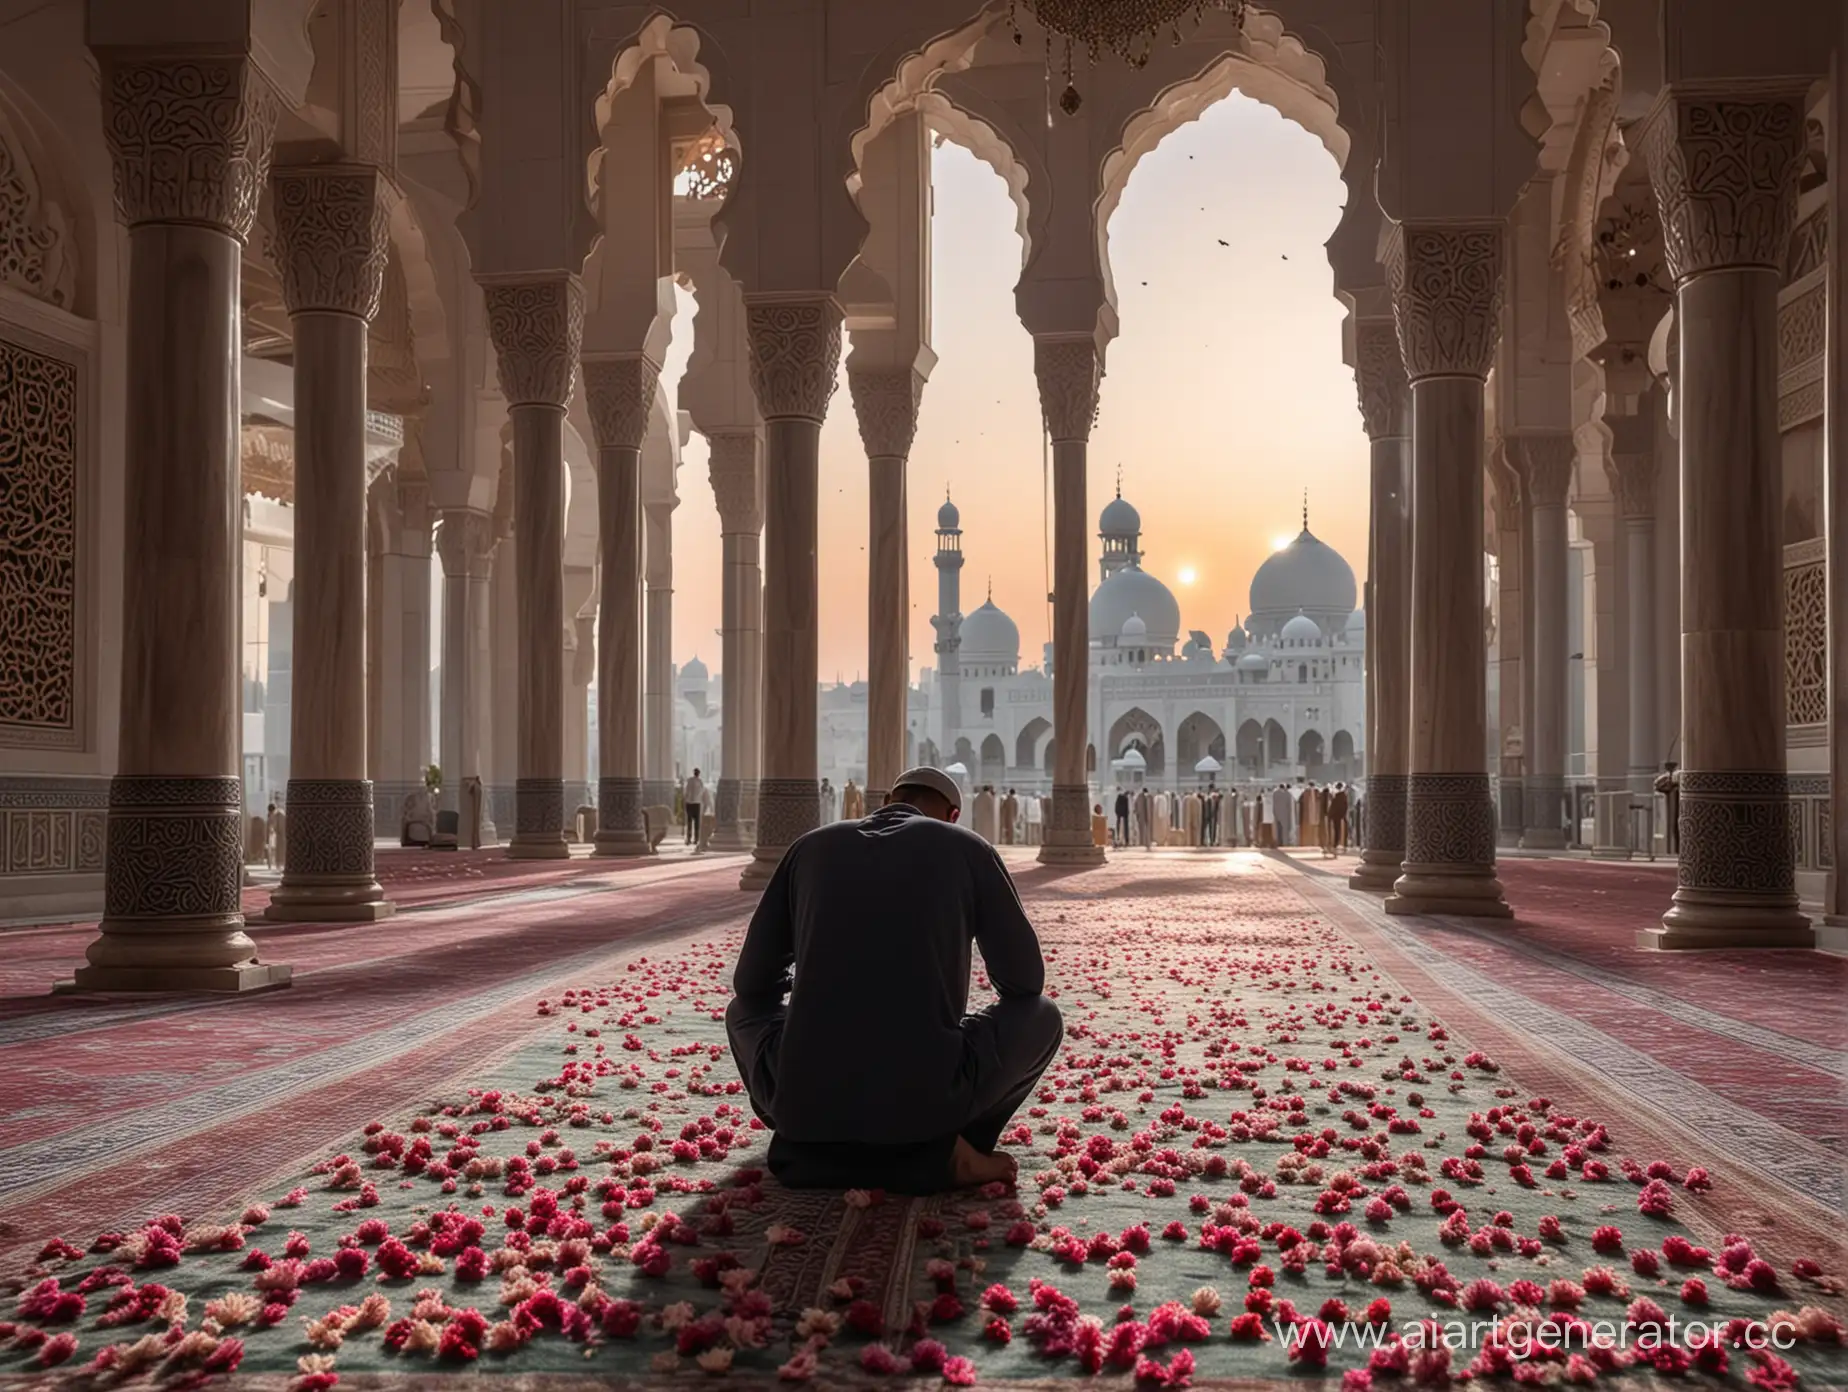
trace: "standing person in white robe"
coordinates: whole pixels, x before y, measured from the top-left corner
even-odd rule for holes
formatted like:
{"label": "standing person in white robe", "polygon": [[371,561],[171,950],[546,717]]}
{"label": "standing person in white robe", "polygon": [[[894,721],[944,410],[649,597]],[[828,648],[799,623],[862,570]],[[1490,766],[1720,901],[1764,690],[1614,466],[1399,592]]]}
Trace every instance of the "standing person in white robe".
{"label": "standing person in white robe", "polygon": [[1276,827],[1276,842],[1279,847],[1291,844],[1291,838],[1295,823],[1295,805],[1288,786],[1280,784],[1271,796],[1271,815]]}
{"label": "standing person in white robe", "polygon": [[1040,796],[1029,794],[1024,798],[1025,812],[1026,844],[1031,845],[1040,845],[1042,809]]}
{"label": "standing person in white robe", "polygon": [[1202,844],[1203,820],[1203,810],[1202,801],[1198,793],[1190,791],[1185,797],[1183,807],[1183,817],[1185,844],[1190,847],[1197,847]]}
{"label": "standing person in white robe", "polygon": [[991,785],[984,785],[974,801],[974,831],[993,846],[998,840],[998,801]]}

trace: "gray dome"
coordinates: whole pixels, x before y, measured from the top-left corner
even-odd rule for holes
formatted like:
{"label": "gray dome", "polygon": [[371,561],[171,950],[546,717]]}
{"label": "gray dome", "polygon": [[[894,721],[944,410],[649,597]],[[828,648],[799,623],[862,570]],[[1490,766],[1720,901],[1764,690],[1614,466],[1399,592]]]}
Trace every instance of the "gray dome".
{"label": "gray dome", "polygon": [[1342,556],[1305,529],[1289,545],[1264,560],[1250,584],[1250,605],[1253,617],[1279,621],[1298,613],[1345,618],[1357,607],[1357,588],[1354,572]]}
{"label": "gray dome", "polygon": [[1139,640],[1146,639],[1148,631],[1147,625],[1137,613],[1133,613],[1123,626],[1119,635],[1124,639],[1130,639]]}
{"label": "gray dome", "polygon": [[1119,495],[1102,510],[1099,521],[1100,534],[1104,536],[1132,539],[1141,533],[1139,512]]}
{"label": "gray dome", "polygon": [[939,509],[937,515],[937,525],[939,531],[951,531],[959,529],[959,511],[946,495],[946,499]]}
{"label": "gray dome", "polygon": [[692,682],[705,682],[709,680],[709,671],[706,665],[695,655],[680,671],[680,676],[683,681]]}
{"label": "gray dome", "polygon": [[1248,636],[1243,626],[1239,625],[1234,627],[1228,634],[1226,641],[1226,648],[1228,652],[1236,653],[1243,652],[1248,643]]}
{"label": "gray dome", "polygon": [[1300,643],[1307,642],[1312,643],[1319,642],[1322,638],[1322,631],[1315,621],[1299,611],[1297,615],[1290,619],[1283,627],[1279,636],[1284,642]]}
{"label": "gray dome", "polygon": [[1244,653],[1237,661],[1236,670],[1243,672],[1258,673],[1268,672],[1269,666],[1269,660],[1263,652],[1258,650],[1252,650]]}
{"label": "gray dome", "polygon": [[1364,634],[1366,627],[1365,609],[1356,609],[1349,617],[1345,625],[1345,632],[1351,634]]}
{"label": "gray dome", "polygon": [[989,599],[975,611],[964,618],[961,625],[959,655],[963,663],[975,666],[1014,666],[1019,662],[1020,640],[1018,625]]}
{"label": "gray dome", "polygon": [[1133,564],[1122,567],[1101,583],[1093,593],[1089,604],[1089,632],[1100,641],[1119,636],[1131,617],[1139,617],[1145,626],[1148,646],[1170,653],[1179,639],[1181,628],[1178,603],[1165,585]]}

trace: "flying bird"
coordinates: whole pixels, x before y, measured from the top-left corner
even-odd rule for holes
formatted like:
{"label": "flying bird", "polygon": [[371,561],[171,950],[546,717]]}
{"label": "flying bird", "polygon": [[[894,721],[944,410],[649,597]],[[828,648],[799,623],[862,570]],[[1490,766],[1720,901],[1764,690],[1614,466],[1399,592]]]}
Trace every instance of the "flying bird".
{"label": "flying bird", "polygon": [[1218,239],[1218,244],[1223,247],[1229,246],[1229,242],[1225,239]]}

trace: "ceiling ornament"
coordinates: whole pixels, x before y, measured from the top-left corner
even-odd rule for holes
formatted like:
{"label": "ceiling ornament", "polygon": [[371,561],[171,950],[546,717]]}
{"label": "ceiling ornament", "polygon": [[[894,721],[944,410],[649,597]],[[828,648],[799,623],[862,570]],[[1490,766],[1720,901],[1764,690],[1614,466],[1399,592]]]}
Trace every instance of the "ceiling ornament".
{"label": "ceiling ornament", "polygon": [[1048,76],[1053,72],[1056,41],[1063,41],[1062,72],[1065,82],[1058,104],[1067,116],[1076,114],[1083,102],[1074,80],[1074,56],[1081,48],[1092,66],[1107,51],[1138,70],[1148,64],[1156,42],[1165,35],[1177,46],[1183,42],[1182,23],[1198,24],[1208,9],[1230,12],[1235,25],[1243,26],[1248,0],[1009,0],[1009,18],[1016,44],[1024,43],[1018,15],[1023,8],[1046,33]]}

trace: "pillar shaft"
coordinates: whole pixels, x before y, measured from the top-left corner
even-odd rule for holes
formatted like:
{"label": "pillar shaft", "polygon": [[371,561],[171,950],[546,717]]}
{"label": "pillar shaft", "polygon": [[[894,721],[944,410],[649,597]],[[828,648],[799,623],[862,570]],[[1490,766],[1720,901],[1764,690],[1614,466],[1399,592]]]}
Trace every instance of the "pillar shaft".
{"label": "pillar shaft", "polygon": [[158,58],[101,49],[101,90],[119,212],[129,229],[124,428],[124,589],[119,740],[106,831],[104,916],[75,979],[78,988],[108,990],[249,990],[288,983],[290,968],[259,963],[242,918],[241,697],[238,670],[240,567],[240,279],[242,244],[253,222],[268,161],[277,108],[269,87],[245,56]]}
{"label": "pillar shaft", "polygon": [[1039,856],[1041,863],[1076,866],[1101,864],[1106,856],[1093,842],[1086,754],[1089,746],[1088,699],[1089,640],[1088,625],[1088,505],[1086,480],[1088,440],[1096,412],[1101,364],[1093,336],[1035,336],[1035,368],[1045,425],[1052,441],[1054,508],[1053,602],[1053,683],[1055,752],[1051,815]]}
{"label": "pillar shaft", "polygon": [[585,385],[599,452],[599,524],[601,592],[598,621],[598,824],[595,853],[600,856],[635,856],[651,853],[644,816],[642,735],[642,518],[640,486],[642,444],[658,386],[658,368],[640,354],[584,362]]}
{"label": "pillar shaft", "polygon": [[1495,485],[1494,517],[1498,536],[1498,643],[1499,707],[1492,717],[1497,727],[1496,758],[1501,785],[1497,814],[1498,846],[1517,846],[1525,823],[1523,779],[1527,700],[1525,648],[1529,627],[1527,619],[1526,555],[1530,549],[1521,527],[1525,514],[1518,473],[1506,461],[1505,446],[1498,446],[1489,461]]}
{"label": "pillar shaft", "polygon": [[581,338],[583,308],[580,285],[574,275],[484,277],[490,333],[496,350],[501,386],[509,404],[513,447],[514,521],[519,629],[518,715],[515,829],[507,852],[513,858],[562,858],[570,855],[564,829],[563,763],[564,621],[562,553],[564,502],[562,430]]}
{"label": "pillar shaft", "polygon": [[279,167],[271,175],[276,241],[294,337],[295,411],[295,651],[290,730],[291,773],[286,800],[289,848],[282,879],[265,916],[275,921],[374,920],[390,913],[373,866],[374,806],[367,765],[366,428],[367,325],[378,308],[387,256],[391,187],[382,172],[368,164]]}
{"label": "pillar shaft", "polygon": [[1826,516],[1831,807],[1830,890],[1826,919],[1835,946],[1843,944],[1841,929],[1848,928],[1848,398],[1843,389],[1848,376],[1848,205],[1848,35],[1848,10],[1844,10],[1831,74],[1832,124],[1829,134],[1831,237],[1827,273],[1826,406],[1827,449]]}
{"label": "pillar shaft", "polygon": [[398,828],[403,796],[421,786],[431,757],[430,676],[431,557],[433,548],[427,484],[416,482],[385,480],[391,514],[386,528],[385,547],[379,558],[380,594],[372,607],[380,616],[380,640],[377,645],[378,729],[369,729],[374,757],[373,771],[390,795],[380,803],[391,810],[390,830]]}
{"label": "pillar shaft", "polygon": [[643,503],[645,586],[645,634],[646,652],[643,701],[644,769],[644,797],[649,805],[672,807],[678,779],[674,756],[676,703],[674,699],[672,645],[673,587],[672,514],[675,503],[671,501]]}
{"label": "pillar shaft", "polygon": [[1529,499],[1529,549],[1532,583],[1532,722],[1524,732],[1524,782],[1525,812],[1521,846],[1543,850],[1562,849],[1566,843],[1564,831],[1567,750],[1568,636],[1568,535],[1566,505],[1577,450],[1570,433],[1523,433],[1512,440],[1525,498]]}
{"label": "pillar shaft", "polygon": [[1633,800],[1652,800],[1654,779],[1664,757],[1659,727],[1656,609],[1657,604],[1655,491],[1657,478],[1653,448],[1653,417],[1648,414],[1618,419],[1613,428],[1623,427],[1620,441],[1640,446],[1614,455],[1607,469],[1623,518],[1625,561],[1625,606],[1627,674],[1628,790]]}
{"label": "pillar shaft", "polygon": [[1677,279],[1682,557],[1682,727],[1678,886],[1661,928],[1641,935],[1641,945],[1668,948],[1810,945],[1815,935],[1798,906],[1783,735],[1786,720],[1781,527],[1782,464],[1777,414],[1777,295],[1796,204],[1798,167],[1805,148],[1805,83],[1730,87],[1670,86],[1648,119],[1642,141],[1665,232],[1668,265]]}
{"label": "pillar shaft", "polygon": [[1499,330],[1503,273],[1503,228],[1497,221],[1471,224],[1405,224],[1396,230],[1388,261],[1396,321],[1412,394],[1413,540],[1410,657],[1412,704],[1405,863],[1386,905],[1389,912],[1508,916],[1495,870],[1495,831],[1486,764],[1487,746],[1483,553],[1484,389]]}
{"label": "pillar shaft", "polygon": [[909,606],[906,465],[915,432],[922,379],[908,368],[850,371],[849,382],[862,439],[869,461],[868,632],[868,689],[867,800],[869,809],[878,807],[906,765],[906,712],[909,681],[908,638]]}
{"label": "pillar shaft", "polygon": [[721,521],[723,578],[721,628],[721,765],[716,792],[712,848],[731,851],[751,850],[754,834],[752,825],[760,757],[762,572],[761,565],[762,500],[759,435],[755,431],[716,433],[710,438],[709,471]]}
{"label": "pillar shaft", "polygon": [[474,803],[484,793],[482,737],[488,715],[486,632],[490,562],[494,542],[492,518],[486,513],[463,508],[444,511],[437,542],[444,573],[440,761],[443,777],[439,807],[459,814],[458,844],[467,847],[479,846],[484,838],[478,819],[487,809]]}
{"label": "pillar shaft", "polygon": [[1362,323],[1357,330],[1357,374],[1363,418],[1371,443],[1369,586],[1366,635],[1367,718],[1365,845],[1360,866],[1349,881],[1354,888],[1389,890],[1400,874],[1405,848],[1405,807],[1411,712],[1409,677],[1409,608],[1412,553],[1408,389],[1395,328],[1390,320]]}
{"label": "pillar shaft", "polygon": [[751,382],[765,424],[762,766],[753,857],[742,878],[742,888],[762,888],[789,845],[820,822],[817,762],[818,586],[817,560],[819,436],[840,363],[842,314],[833,296],[758,295],[746,295]]}

